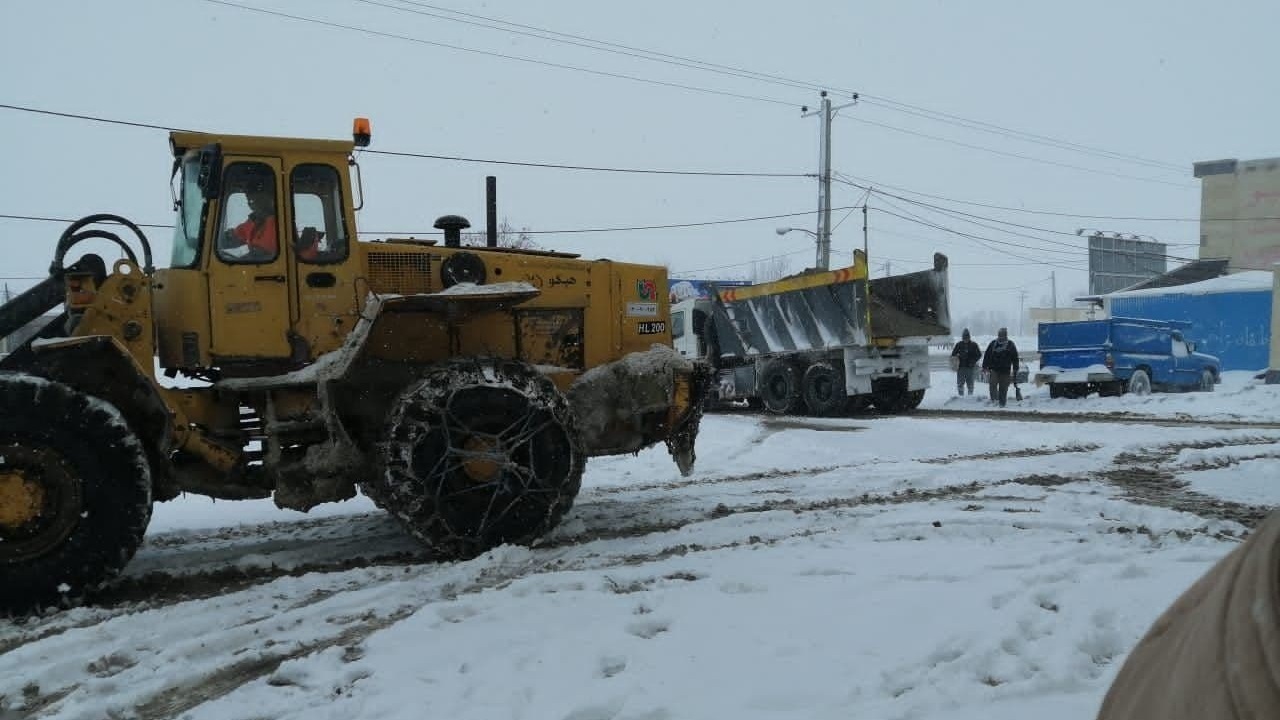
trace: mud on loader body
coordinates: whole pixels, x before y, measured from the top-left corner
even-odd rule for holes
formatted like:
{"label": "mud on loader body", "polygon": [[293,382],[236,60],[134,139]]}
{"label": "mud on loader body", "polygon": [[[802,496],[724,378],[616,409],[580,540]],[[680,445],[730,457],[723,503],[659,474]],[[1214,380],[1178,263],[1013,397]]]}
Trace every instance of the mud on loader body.
{"label": "mud on loader body", "polygon": [[[302,510],[355,496],[358,487],[442,557],[469,557],[501,543],[528,543],[555,526],[575,499],[587,457],[634,452],[664,441],[682,472],[690,472],[709,368],[682,360],[670,348],[665,269],[551,252],[461,246],[465,218],[442,216],[445,243],[396,238],[357,243],[352,172],[354,142],[172,133],[177,216],[170,268],[156,270],[143,232],[122,217],[101,214],[75,222],[59,239],[49,279],[0,308],[0,338],[63,307],[33,338],[0,361],[0,612],[18,612],[73,603],[121,571],[142,540],[153,504],[189,492],[225,499],[272,498],[280,507]],[[69,250],[93,238],[124,247],[125,257],[110,267],[91,253],[67,265]],[[128,243],[95,223],[122,225],[134,235]]]}

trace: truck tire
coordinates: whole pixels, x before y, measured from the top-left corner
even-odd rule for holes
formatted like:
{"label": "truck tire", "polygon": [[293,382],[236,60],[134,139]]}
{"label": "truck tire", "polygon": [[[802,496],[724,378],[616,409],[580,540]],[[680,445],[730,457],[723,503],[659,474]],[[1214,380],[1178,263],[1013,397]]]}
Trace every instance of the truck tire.
{"label": "truck tire", "polygon": [[887,414],[897,414],[908,410],[910,400],[906,380],[897,378],[891,378],[873,381],[872,403],[879,412]]}
{"label": "truck tire", "polygon": [[570,509],[579,491],[587,454],[567,400],[548,378],[521,362],[465,360],[446,364],[414,383],[398,397],[388,416],[385,439],[380,448],[375,479],[362,485],[362,490],[384,509],[395,515],[410,532],[443,557],[468,558],[505,543],[526,544],[551,530]]}
{"label": "truck tire", "polygon": [[1065,397],[1065,389],[1060,383],[1049,383],[1049,395],[1051,399],[1057,399]]}
{"label": "truck tire", "polygon": [[59,383],[25,374],[0,374],[0,614],[22,614],[54,607],[69,607],[119,573],[140,546],[153,509],[150,468],[144,448],[119,411],[111,405]]}
{"label": "truck tire", "polygon": [[905,409],[908,410],[913,410],[919,407],[925,396],[926,391],[923,390],[908,391]]}
{"label": "truck tire", "polygon": [[1207,392],[1213,392],[1215,389],[1216,378],[1212,370],[1206,368],[1202,371],[1198,388],[1200,391]]}
{"label": "truck tire", "polygon": [[845,414],[850,415],[857,415],[865,413],[872,405],[871,396],[867,395],[853,395],[848,396],[844,410]]}
{"label": "truck tire", "polygon": [[759,381],[761,398],[767,411],[775,414],[792,415],[801,413],[805,403],[801,392],[800,381],[794,367],[783,361],[773,361],[767,365],[761,374]]}
{"label": "truck tire", "polygon": [[1150,377],[1144,369],[1138,369],[1133,372],[1128,381],[1126,389],[1128,393],[1141,396],[1150,394],[1152,390]]}
{"label": "truck tire", "polygon": [[846,405],[845,385],[843,375],[828,363],[817,363],[807,368],[802,381],[804,402],[811,414],[819,416],[831,416],[839,414]]}

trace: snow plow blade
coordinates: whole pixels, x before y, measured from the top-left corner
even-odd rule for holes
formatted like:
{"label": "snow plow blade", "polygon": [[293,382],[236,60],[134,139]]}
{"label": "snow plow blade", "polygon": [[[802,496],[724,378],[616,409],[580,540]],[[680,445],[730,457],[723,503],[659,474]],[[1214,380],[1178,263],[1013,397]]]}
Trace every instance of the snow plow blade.
{"label": "snow plow blade", "polygon": [[684,359],[670,347],[654,346],[650,351],[629,354],[618,361],[598,366],[579,377],[568,390],[568,397],[588,454],[594,456],[635,453],[661,441],[666,443],[683,476],[692,472],[695,459],[695,443],[703,408],[703,401],[709,390],[713,375],[709,365]]}

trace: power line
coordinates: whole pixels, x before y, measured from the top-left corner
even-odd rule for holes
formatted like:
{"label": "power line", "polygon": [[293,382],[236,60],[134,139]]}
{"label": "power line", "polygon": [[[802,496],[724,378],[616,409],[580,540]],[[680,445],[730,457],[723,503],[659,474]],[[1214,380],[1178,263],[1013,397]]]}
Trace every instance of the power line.
{"label": "power line", "polygon": [[[856,91],[751,70],[592,38],[460,11],[414,0],[399,0],[402,4],[437,11],[432,12],[388,5],[370,0],[356,1],[443,20],[465,24],[665,64],[810,91],[829,89],[852,95]],[[888,110],[973,130],[1117,161],[1127,162],[1165,170],[1183,172],[1183,167],[1175,164],[1067,141],[1045,135],[1027,132],[901,102],[882,96],[859,93],[860,97],[872,105]],[[449,17],[438,13],[448,13],[459,17]]]}
{"label": "power line", "polygon": [[[653,230],[698,227],[797,217],[816,214],[817,210],[792,213],[689,223],[643,226],[552,230],[534,231],[536,230],[524,231],[528,234],[562,234]],[[852,211],[863,207],[859,205],[836,208],[832,210],[848,210]]]}
{"label": "power line", "polygon": [[[816,210],[789,213],[694,222],[641,226],[599,227],[544,230],[521,230],[520,233],[534,235],[577,234],[675,229],[714,226],[798,217],[816,214]],[[399,236],[440,235],[440,231],[435,230],[417,231],[399,231],[359,230],[358,235]],[[70,223],[76,221],[71,218],[6,214],[0,214],[0,219],[5,219],[65,223]],[[138,223],[139,227],[171,229],[173,224],[154,224]],[[862,206],[844,206],[833,210],[856,210]]]}
{"label": "power line", "polygon": [[[0,214],[0,219],[64,223],[69,224],[78,220],[73,218],[8,214]],[[134,223],[140,227],[151,228],[172,229],[174,224],[160,224]]]}
{"label": "power line", "polygon": [[[1012,243],[991,238],[982,238],[991,242],[1010,245],[1022,249],[1043,252],[1071,255],[1078,255],[1087,251],[1082,248],[1052,240],[1037,237],[988,225],[971,220],[952,217],[984,228],[1058,246],[1049,248],[1036,246],[1030,246],[1023,243]],[[886,197],[881,196],[881,200],[889,206],[920,220],[925,219],[897,205]]]}
{"label": "power line", "polygon": [[105,118],[103,117],[54,111],[10,104],[0,104],[0,108],[31,113],[97,122],[116,125],[168,131],[184,131],[177,128],[139,122]]}
{"label": "power line", "polygon": [[[1000,224],[1047,233],[1076,237],[1078,233],[1022,224],[956,210],[873,189],[872,192],[883,198],[892,198],[934,211],[987,229],[1071,249],[1074,252],[1087,252],[1087,248],[1080,248],[1075,245],[997,227],[980,222],[970,218],[976,218]],[[1161,257],[1186,262],[1194,261],[1196,259],[1165,253],[1155,253],[1145,252],[1140,254],[1155,257]],[[1063,251],[1039,247],[1023,246],[1027,249],[1049,252],[1063,252]],[[862,186],[839,177],[839,181],[848,183],[855,187]]]}
{"label": "power line", "polygon": [[1193,184],[1119,173],[1045,159],[1014,152],[1005,151],[965,142],[941,136],[934,135],[850,115],[841,115],[837,117],[914,136],[952,144],[963,147],[997,155],[1025,160],[1058,167],[1119,178],[1179,187],[1194,187]]}
{"label": "power line", "polygon": [[1050,280],[1049,276],[1040,279],[1015,286],[1003,287],[972,287],[950,284],[949,286],[953,288],[969,291],[984,292],[1004,292],[1018,290],[1023,290],[1043,283]]}
{"label": "power line", "polygon": [[[671,271],[668,276],[679,276],[724,269],[744,266],[779,258],[788,257],[804,253],[813,252],[809,249],[799,250],[757,258],[741,262],[711,267],[676,271]],[[682,279],[676,277],[672,279]]]}
{"label": "power line", "polygon": [[1185,172],[1185,167],[1171,163],[1080,144],[984,122],[891,100],[887,98],[863,93],[860,97],[868,104],[881,107],[885,109],[957,126],[1029,142],[1118,161],[1127,162],[1169,171]]}
{"label": "power line", "polygon": [[410,42],[452,50],[593,75],[725,97],[790,106],[796,106],[793,102],[653,79],[598,70],[510,54],[482,50],[451,44],[334,22],[298,15],[248,6],[226,0],[203,0],[209,3],[282,18],[361,33],[373,36]]}
{"label": "power line", "polygon": [[[1039,210],[965,200],[929,193],[850,174],[840,173],[843,178],[859,181],[870,186],[887,188],[937,200],[959,204],[1020,213],[1092,220],[1139,221],[1150,222],[1240,222],[1280,220],[1280,216],[1274,217],[1244,218],[1209,218],[1138,216],[1096,215],[1045,210]],[[856,183],[850,183],[855,187],[864,187]],[[1173,246],[1178,243],[1165,243]]]}
{"label": "power line", "polygon": [[692,170],[651,169],[577,165],[488,159],[397,151],[373,150],[363,150],[362,153],[391,156],[513,166],[582,171],[666,175],[726,177],[807,178],[817,177],[815,173],[796,173]]}
{"label": "power line", "polygon": [[1061,262],[1054,262],[1046,260],[1038,260],[998,248],[991,247],[990,243],[1005,245],[1023,250],[1028,249],[1023,245],[985,237],[947,227],[913,215],[907,211],[902,214],[881,208],[873,208],[875,210],[900,219],[930,227],[945,232],[969,239],[990,250],[1042,265],[1046,265],[1071,270],[1082,270],[1082,268],[1065,265]]}
{"label": "power line", "polygon": [[[333,22],[310,17],[252,7],[225,0],[204,0],[205,2],[273,16],[371,35],[493,57],[600,76],[708,94],[767,103],[793,106],[797,103],[777,99],[743,94],[625,74],[609,72],[515,55],[475,49],[462,46]],[[913,135],[934,139],[996,154],[1121,178],[1179,186],[1186,184],[1087,168],[1040,158],[988,148],[938,136],[931,135],[861,118],[852,118],[858,121]],[[414,12],[406,8],[390,7],[398,10]]]}
{"label": "power line", "polygon": [[[793,88],[814,91],[823,89],[815,85],[716,64],[585,37],[450,9],[411,0],[399,0],[402,4],[439,11],[434,12],[392,5],[374,0],[353,0],[360,3],[447,21],[593,50],[654,62],[751,80],[769,82]],[[450,13],[461,17],[450,17],[439,12]]]}
{"label": "power line", "polygon": [[[813,173],[799,173],[691,170],[634,168],[576,165],[539,162],[502,160],[399,151],[364,149],[362,153],[388,156],[500,165],[583,171],[638,174],[727,177],[796,178],[810,178],[817,176]],[[179,129],[161,125],[122,120],[91,115],[60,112],[26,106],[0,104],[0,108],[18,111],[101,123],[170,131],[183,131]],[[217,0],[205,0],[212,3]]]}

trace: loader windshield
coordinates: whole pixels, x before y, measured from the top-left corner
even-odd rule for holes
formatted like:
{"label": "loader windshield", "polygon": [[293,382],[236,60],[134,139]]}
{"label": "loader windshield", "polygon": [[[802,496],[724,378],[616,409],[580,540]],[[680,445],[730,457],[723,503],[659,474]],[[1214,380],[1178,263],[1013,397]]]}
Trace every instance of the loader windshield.
{"label": "loader windshield", "polygon": [[174,227],[174,235],[172,244],[171,267],[176,268],[192,267],[198,262],[199,256],[201,224],[204,202],[200,188],[197,182],[200,164],[198,156],[193,154],[186,158],[182,167],[181,194],[178,200],[177,216]]}

